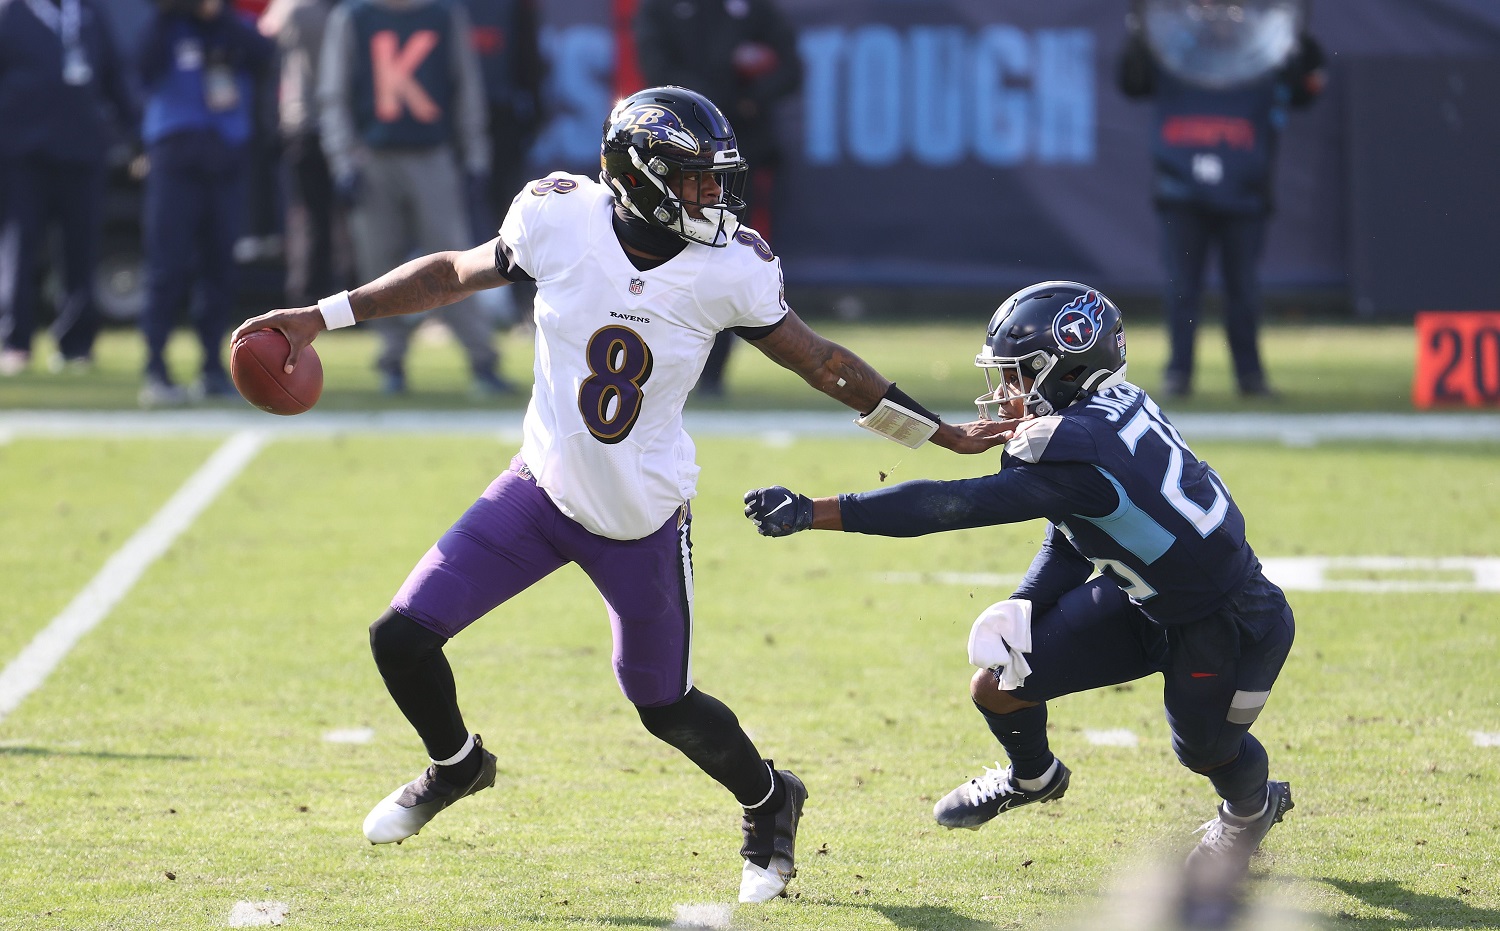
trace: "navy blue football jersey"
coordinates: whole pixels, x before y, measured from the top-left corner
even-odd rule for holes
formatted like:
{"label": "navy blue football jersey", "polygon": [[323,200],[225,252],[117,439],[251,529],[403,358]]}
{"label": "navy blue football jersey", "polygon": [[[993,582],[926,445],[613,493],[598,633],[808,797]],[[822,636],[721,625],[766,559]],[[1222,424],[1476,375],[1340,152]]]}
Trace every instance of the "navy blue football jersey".
{"label": "navy blue football jersey", "polygon": [[1055,414],[1031,421],[1006,445],[999,473],[956,481],[914,481],[875,491],[840,496],[844,530],[890,536],[914,536],[933,532],[1047,518],[1053,525],[1017,596],[1049,603],[1087,578],[1093,568],[1111,577],[1150,618],[1165,625],[1192,622],[1216,610],[1258,571],[1259,563],[1245,538],[1244,519],[1221,479],[1207,464],[1196,458],[1162,411],[1140,387],[1125,383],[1098,393]]}

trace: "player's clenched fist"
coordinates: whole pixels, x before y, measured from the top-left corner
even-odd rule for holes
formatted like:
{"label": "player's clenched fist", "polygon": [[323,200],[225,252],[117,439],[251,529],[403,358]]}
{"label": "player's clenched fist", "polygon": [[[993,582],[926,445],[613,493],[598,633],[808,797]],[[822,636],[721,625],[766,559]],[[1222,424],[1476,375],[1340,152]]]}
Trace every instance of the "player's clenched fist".
{"label": "player's clenched fist", "polygon": [[813,501],[808,497],[794,493],[782,486],[773,486],[768,488],[754,489],[745,494],[745,515],[754,523],[761,536],[779,537],[810,529],[813,522]]}

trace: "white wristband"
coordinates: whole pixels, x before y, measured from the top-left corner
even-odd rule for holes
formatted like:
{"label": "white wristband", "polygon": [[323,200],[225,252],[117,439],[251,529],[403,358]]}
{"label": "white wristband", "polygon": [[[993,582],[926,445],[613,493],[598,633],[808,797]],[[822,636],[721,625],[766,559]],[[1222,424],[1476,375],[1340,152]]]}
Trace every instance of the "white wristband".
{"label": "white wristband", "polygon": [[884,397],[872,412],[855,420],[857,425],[914,449],[930,438],[937,431],[939,423]]}
{"label": "white wristband", "polygon": [[318,306],[324,320],[326,328],[330,330],[355,325],[356,321],[349,297],[349,292],[345,290],[335,295],[323,298],[318,302]]}

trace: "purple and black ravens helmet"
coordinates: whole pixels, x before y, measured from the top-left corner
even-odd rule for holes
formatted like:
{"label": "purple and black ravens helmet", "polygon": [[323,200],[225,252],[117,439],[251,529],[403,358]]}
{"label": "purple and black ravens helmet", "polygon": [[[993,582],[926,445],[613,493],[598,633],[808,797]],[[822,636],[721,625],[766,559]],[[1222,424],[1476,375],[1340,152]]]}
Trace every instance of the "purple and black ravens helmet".
{"label": "purple and black ravens helmet", "polygon": [[[984,371],[989,392],[975,400],[982,418],[1001,419],[993,409],[1024,393],[1026,413],[1038,415],[1052,414],[1102,389],[1124,382],[1126,373],[1125,341],[1121,311],[1102,293],[1078,282],[1047,281],[1024,288],[1003,302],[990,319],[985,344],[974,363]],[[1022,391],[1022,375],[1033,380],[1028,394]]]}
{"label": "purple and black ravens helmet", "polygon": [[[634,215],[689,242],[718,247],[726,246],[738,227],[739,216],[746,206],[742,196],[749,164],[740,156],[734,131],[719,109],[705,96],[683,87],[664,86],[645,89],[619,101],[603,125],[600,181],[610,187],[617,201]],[[667,184],[685,172],[712,173],[721,192],[715,201],[685,201]],[[699,208],[702,218],[691,216],[688,206]]]}

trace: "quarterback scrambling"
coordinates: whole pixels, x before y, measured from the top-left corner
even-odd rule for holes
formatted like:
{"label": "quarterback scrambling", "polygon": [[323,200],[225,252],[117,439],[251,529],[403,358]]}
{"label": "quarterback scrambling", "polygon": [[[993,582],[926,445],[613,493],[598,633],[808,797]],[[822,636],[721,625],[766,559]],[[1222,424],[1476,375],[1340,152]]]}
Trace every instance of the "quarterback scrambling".
{"label": "quarterback scrambling", "polygon": [[977,829],[1004,811],[1064,797],[1072,773],[1051,751],[1046,731],[1048,700],[1161,673],[1174,750],[1182,764],[1207,777],[1222,801],[1189,858],[1190,874],[1240,874],[1267,832],[1293,805],[1288,783],[1270,780],[1267,752],[1248,730],[1263,708],[1293,641],[1294,617],[1281,590],[1266,579],[1245,535],[1245,521],[1220,477],[1194,453],[1146,392],[1126,381],[1124,329],[1119,309],[1103,294],[1078,283],[1052,281],[1019,290],[994,313],[977,361],[991,390],[977,400],[982,413],[996,411],[1017,427],[996,473],[959,481],[912,481],[869,492],[811,499],[778,486],[747,492],[745,510],[763,536],[782,536],[810,528],[902,537],[1045,518],[1049,522],[1043,544],[1016,593],[982,613],[970,636],[971,698],[1010,760],[957,787],[936,803],[933,815],[944,827]]}
{"label": "quarterback scrambling", "polygon": [[563,565],[577,562],[605,600],[612,630],[616,681],[648,730],[680,751],[733,794],[743,808],[741,902],[762,902],[780,895],[796,871],[794,842],[807,791],[798,777],[763,760],[730,708],[695,687],[692,679],[693,591],[690,532],[697,473],[693,442],[683,429],[683,407],[718,332],[731,329],[815,388],[861,413],[860,424],[912,446],[928,439],[956,452],[979,453],[1003,441],[1003,426],[982,421],[945,425],[856,356],[813,332],[785,305],[779,261],[762,237],[738,223],[745,166],[728,122],[709,99],[682,87],[647,88],[619,103],[604,124],[600,180],[558,172],[518,192],[496,238],[474,250],[427,255],[314,307],[278,310],[248,321],[238,332],[274,327],[286,333],[292,346],[288,367],[322,329],[438,307],[479,290],[523,280],[536,281],[534,386],[519,454],[418,564],[370,632],[373,654],[389,692],[423,740],[433,765],[374,807],[363,826],[372,843],[399,842],[415,834],[444,807],[494,784],[497,758],[463,722],[443,646],[464,628]]}

